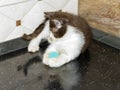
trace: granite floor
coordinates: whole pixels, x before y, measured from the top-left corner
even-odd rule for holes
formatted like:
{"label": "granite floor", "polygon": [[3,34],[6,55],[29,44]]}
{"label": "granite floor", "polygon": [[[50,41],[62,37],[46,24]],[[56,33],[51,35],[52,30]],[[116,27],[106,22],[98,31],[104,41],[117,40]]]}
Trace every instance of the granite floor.
{"label": "granite floor", "polygon": [[49,68],[49,67],[42,64],[41,59],[43,53],[47,45],[47,43],[43,44],[41,47],[40,52],[38,52],[34,54],[27,53],[26,49],[23,49],[6,55],[0,56],[0,90],[120,90],[120,50],[118,50],[98,42],[93,40],[93,41],[90,46],[89,50],[88,50],[83,54],[82,54],[77,58],[73,61],[59,68]]}

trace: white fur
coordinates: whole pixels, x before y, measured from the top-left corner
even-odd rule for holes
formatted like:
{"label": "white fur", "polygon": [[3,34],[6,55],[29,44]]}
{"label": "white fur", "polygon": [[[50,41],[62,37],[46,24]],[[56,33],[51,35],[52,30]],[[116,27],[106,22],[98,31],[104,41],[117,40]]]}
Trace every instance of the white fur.
{"label": "white fur", "polygon": [[60,21],[55,19],[56,20],[53,20],[57,28],[60,29],[62,26]]}
{"label": "white fur", "polygon": [[39,51],[39,45],[42,39],[47,38],[49,35],[49,21],[47,21],[45,27],[41,33],[42,34],[40,34],[35,38],[30,41],[28,48],[28,52],[34,52]]}
{"label": "white fur", "polygon": [[[85,39],[83,38],[85,38],[82,32],[81,32],[74,27],[68,25],[67,27],[67,31],[63,37],[61,38],[55,38],[52,33],[51,31],[50,33],[48,26],[49,28],[49,22],[47,22],[46,26],[39,36],[36,38],[32,40],[31,41],[28,48],[28,51],[33,52],[37,51],[39,50],[38,46],[39,48],[39,44],[42,38],[44,38],[49,39],[47,40],[51,43],[45,52],[43,58],[43,63],[50,66],[51,67],[58,67],[65,64],[66,63],[67,63],[74,59],[80,54],[84,44],[85,44]],[[60,55],[60,56],[56,58],[48,58],[48,54],[51,52],[52,52],[55,51],[61,54]]]}

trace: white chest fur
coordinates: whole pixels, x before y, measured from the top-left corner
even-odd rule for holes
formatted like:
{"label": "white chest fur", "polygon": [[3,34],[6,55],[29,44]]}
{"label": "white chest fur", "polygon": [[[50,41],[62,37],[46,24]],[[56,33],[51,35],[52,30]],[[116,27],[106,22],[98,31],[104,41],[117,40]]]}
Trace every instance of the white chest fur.
{"label": "white chest fur", "polygon": [[[80,54],[83,47],[85,43],[85,38],[83,33],[79,31],[75,28],[75,27],[69,26],[67,27],[67,31],[63,37],[59,38],[56,39],[51,32],[51,35],[48,37],[51,38],[50,44],[51,43],[47,49],[44,55],[43,62],[45,64],[50,66],[51,67],[58,67],[64,64],[69,62],[74,59]],[[60,53],[60,56],[57,58],[52,59],[48,58],[47,59],[47,55],[51,52],[53,52],[54,51]]]}
{"label": "white chest fur", "polygon": [[[81,32],[74,27],[70,26],[69,25],[67,26],[67,31],[64,36],[60,38],[55,38],[52,32],[51,31],[48,38],[48,40],[50,43],[54,43],[54,42],[64,42],[67,41],[67,42],[71,40],[74,40],[74,39],[80,39],[81,40],[82,39],[83,42],[84,42],[84,36],[82,32]],[[80,38],[82,38],[80,39]]]}

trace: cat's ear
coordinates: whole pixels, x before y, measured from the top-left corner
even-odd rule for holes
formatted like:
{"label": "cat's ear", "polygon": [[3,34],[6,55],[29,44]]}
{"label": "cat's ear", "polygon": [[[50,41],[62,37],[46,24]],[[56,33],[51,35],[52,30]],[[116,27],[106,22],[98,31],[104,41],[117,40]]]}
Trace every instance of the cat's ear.
{"label": "cat's ear", "polygon": [[62,12],[61,8],[60,10],[56,11],[58,12]]}
{"label": "cat's ear", "polygon": [[51,12],[44,12],[46,18],[50,18],[52,16],[56,13],[58,12],[62,12],[62,10],[57,10],[59,11]]}
{"label": "cat's ear", "polygon": [[54,16],[54,12],[44,12],[46,18],[50,18],[53,14]]}
{"label": "cat's ear", "polygon": [[63,25],[64,24],[66,24],[70,21],[66,18],[62,18]]}

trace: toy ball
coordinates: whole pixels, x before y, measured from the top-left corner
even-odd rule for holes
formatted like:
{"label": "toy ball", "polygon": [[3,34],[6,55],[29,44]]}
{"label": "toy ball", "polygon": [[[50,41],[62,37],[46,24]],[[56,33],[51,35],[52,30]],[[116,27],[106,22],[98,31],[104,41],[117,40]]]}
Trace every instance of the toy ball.
{"label": "toy ball", "polygon": [[48,58],[57,58],[59,55],[59,53],[57,52],[50,52],[48,56]]}

